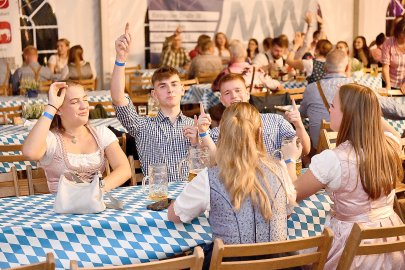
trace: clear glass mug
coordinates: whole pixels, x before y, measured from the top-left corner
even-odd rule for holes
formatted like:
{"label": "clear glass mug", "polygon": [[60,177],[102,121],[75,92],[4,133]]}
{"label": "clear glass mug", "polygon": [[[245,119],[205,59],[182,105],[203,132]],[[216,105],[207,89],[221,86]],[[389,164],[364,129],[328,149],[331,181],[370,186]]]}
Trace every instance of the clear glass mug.
{"label": "clear glass mug", "polygon": [[[179,164],[179,173],[183,180],[186,181],[191,181],[198,173],[209,165],[209,157],[208,148],[204,147],[197,146],[191,146],[189,149],[187,157],[181,160]],[[188,176],[187,176],[183,174],[184,166],[185,164],[188,168]]]}
{"label": "clear glass mug", "polygon": [[374,77],[377,77],[378,75],[378,64],[371,64],[370,67],[370,75]]}
{"label": "clear glass mug", "polygon": [[[301,158],[298,158],[296,161],[296,175],[298,176],[302,174],[302,162]],[[283,159],[281,149],[278,150],[275,150],[272,155],[276,159]],[[289,143],[293,142],[293,138],[283,138],[281,144],[281,146],[283,146]],[[298,144],[302,142],[300,140],[298,137],[296,141],[298,148]]]}
{"label": "clear glass mug", "polygon": [[[167,168],[166,164],[160,163],[150,164],[148,168],[148,174],[150,175],[144,177],[142,181],[142,189],[144,193],[148,195],[151,200],[158,201],[165,199],[167,199],[168,195],[168,177]],[[146,182],[147,180],[149,180],[147,185]]]}

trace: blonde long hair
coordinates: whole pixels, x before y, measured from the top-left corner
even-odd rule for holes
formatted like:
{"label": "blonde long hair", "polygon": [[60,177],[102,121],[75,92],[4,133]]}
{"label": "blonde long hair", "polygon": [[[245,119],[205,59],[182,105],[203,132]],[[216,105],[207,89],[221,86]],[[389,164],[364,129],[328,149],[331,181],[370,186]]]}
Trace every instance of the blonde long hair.
{"label": "blonde long hair", "polygon": [[229,193],[234,210],[239,210],[242,204],[247,197],[251,198],[253,205],[259,207],[261,213],[265,220],[269,221],[271,217],[272,213],[270,196],[272,196],[272,192],[263,169],[267,168],[280,179],[276,163],[270,160],[264,147],[261,128],[262,124],[259,112],[253,106],[248,103],[236,103],[228,107],[223,114],[220,124],[221,131],[219,137],[217,146],[216,159],[219,168],[220,178]]}
{"label": "blonde long hair", "polygon": [[382,114],[380,106],[377,97],[370,88],[352,83],[340,87],[339,93],[341,108],[343,115],[337,138],[337,145],[346,141],[350,142],[356,154],[357,162],[359,169],[359,174],[362,186],[371,199],[375,200],[383,194],[388,195],[395,187],[395,183],[401,181],[403,176],[402,164],[398,152],[398,145],[392,140],[387,138],[384,133],[380,119]]}

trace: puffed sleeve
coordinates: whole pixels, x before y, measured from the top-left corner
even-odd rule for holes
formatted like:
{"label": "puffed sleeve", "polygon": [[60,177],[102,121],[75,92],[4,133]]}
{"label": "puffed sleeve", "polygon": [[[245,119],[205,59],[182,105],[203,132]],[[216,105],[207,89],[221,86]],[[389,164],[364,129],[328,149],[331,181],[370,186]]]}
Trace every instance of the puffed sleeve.
{"label": "puffed sleeve", "polygon": [[99,138],[101,145],[102,148],[104,149],[110,145],[112,143],[118,140],[114,133],[107,127],[105,126],[96,126],[95,129]]}
{"label": "puffed sleeve", "polygon": [[179,217],[182,222],[189,223],[193,219],[198,216],[205,211],[210,209],[210,189],[207,169],[203,169],[191,182],[189,182],[179,196],[176,199],[174,206],[174,210],[175,214]]}
{"label": "puffed sleeve", "polygon": [[52,162],[57,146],[57,140],[55,134],[50,131],[49,131],[47,135],[46,142],[46,151],[44,155],[40,160],[40,164],[43,165],[48,165]]}
{"label": "puffed sleeve", "polygon": [[309,168],[315,177],[318,181],[324,184],[331,190],[335,190],[339,188],[341,183],[341,167],[340,162],[336,154],[331,150],[326,150],[321,153],[312,157],[311,162]]}

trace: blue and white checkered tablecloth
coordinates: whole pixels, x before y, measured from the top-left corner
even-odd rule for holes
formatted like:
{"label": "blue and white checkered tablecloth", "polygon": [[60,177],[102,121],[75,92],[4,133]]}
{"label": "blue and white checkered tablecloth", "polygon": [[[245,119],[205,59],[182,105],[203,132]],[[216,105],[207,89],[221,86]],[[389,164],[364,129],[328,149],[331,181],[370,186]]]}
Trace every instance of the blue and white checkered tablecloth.
{"label": "blue and white checkered tablecloth", "polygon": [[[23,144],[24,141],[29,132],[28,128],[23,126],[7,125],[0,125],[0,145],[15,144]],[[125,128],[120,123],[117,118],[108,118],[104,119],[98,119],[90,120],[90,123],[94,126],[100,126],[102,125],[107,126],[111,126],[121,131],[126,132]],[[32,165],[34,169],[37,167],[36,162],[28,161],[23,162],[3,163],[0,162],[0,173],[10,171],[11,166],[15,166],[17,170],[25,170],[27,165]],[[1,154],[13,154],[11,153],[0,153]]]}
{"label": "blue and white checkered tablecloth", "polygon": [[405,131],[405,120],[397,120],[385,119],[392,127],[402,135]]}
{"label": "blue and white checkered tablecloth", "polygon": [[[167,211],[157,212],[146,210],[146,205],[152,203],[142,192],[140,186],[116,188],[112,193],[117,198],[123,201],[126,209],[122,211],[109,209],[99,214],[77,215],[58,215],[53,212],[53,204],[54,198],[51,194],[0,199],[0,269],[44,261],[47,252],[53,252],[55,256],[57,269],[68,269],[70,260],[77,260],[80,266],[91,267],[113,265],[122,265],[143,262],[171,257],[198,245],[212,242],[211,228],[206,217],[202,216],[193,220],[191,224],[175,224],[167,220]],[[330,209],[330,198],[324,193],[318,193],[302,201],[288,220],[288,233],[290,239],[316,235],[322,232],[326,216]],[[177,197],[184,187],[184,182],[169,183],[169,196],[173,198]]]}
{"label": "blue and white checkered tablecloth", "polygon": [[201,102],[202,102],[205,110],[207,110],[212,107],[220,103],[220,93],[218,92],[213,92],[211,89],[211,84],[195,84],[197,85],[192,85],[188,91],[186,91],[181,101],[181,104],[197,104]]}
{"label": "blue and white checkered tablecloth", "polygon": [[[46,104],[48,100],[47,95],[43,94],[41,94],[36,98],[28,98],[24,96],[16,96],[0,97],[0,108],[18,106],[28,103],[30,104],[37,103],[41,103]],[[87,92],[89,101],[92,102],[113,101],[110,94],[110,91],[106,90],[99,90],[95,91],[89,91]]]}

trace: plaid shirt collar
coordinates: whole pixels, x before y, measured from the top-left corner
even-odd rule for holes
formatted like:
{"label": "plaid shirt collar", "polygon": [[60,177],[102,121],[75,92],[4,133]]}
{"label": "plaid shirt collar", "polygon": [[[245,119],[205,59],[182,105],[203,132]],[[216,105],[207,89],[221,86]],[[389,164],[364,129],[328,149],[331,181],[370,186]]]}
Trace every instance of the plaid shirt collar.
{"label": "plaid shirt collar", "polygon": [[[165,116],[161,110],[160,109],[155,119],[157,120],[155,121],[162,122],[168,120],[170,121],[168,116]],[[186,116],[180,111],[180,112],[176,118],[176,120],[181,122],[185,120]]]}

